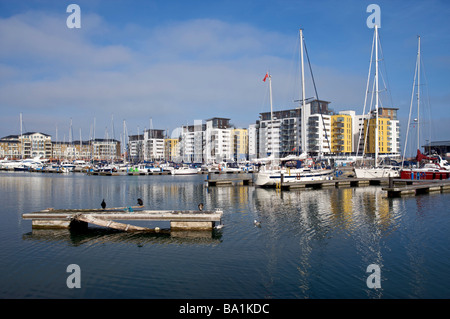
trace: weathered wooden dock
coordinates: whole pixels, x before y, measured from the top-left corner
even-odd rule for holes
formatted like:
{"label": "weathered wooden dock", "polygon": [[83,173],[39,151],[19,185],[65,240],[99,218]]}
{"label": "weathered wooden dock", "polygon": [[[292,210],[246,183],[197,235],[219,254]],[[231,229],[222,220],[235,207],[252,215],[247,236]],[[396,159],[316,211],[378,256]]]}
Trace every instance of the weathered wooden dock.
{"label": "weathered wooden dock", "polygon": [[157,228],[153,229],[116,222],[117,220],[136,221],[170,221],[170,230],[211,230],[215,227],[216,223],[221,223],[223,211],[219,210],[211,211],[201,211],[189,210],[185,211],[169,210],[161,210],[157,211],[147,210],[137,210],[142,206],[136,206],[132,207],[121,207],[109,209],[47,209],[36,212],[21,215],[23,219],[32,220],[32,228],[67,228],[86,227],[90,224],[92,224],[124,231],[149,231],[158,232]]}
{"label": "weathered wooden dock", "polygon": [[415,195],[431,193],[440,192],[446,192],[450,191],[450,180],[427,180],[419,181],[397,180],[394,179],[391,184],[387,187],[382,188],[382,190],[387,191],[388,197],[397,197],[407,195]]}
{"label": "weathered wooden dock", "polygon": [[351,178],[344,178],[340,179],[327,180],[305,181],[297,181],[294,183],[288,183],[284,182],[274,186],[283,190],[297,189],[308,188],[312,188],[317,189],[331,187],[353,187],[375,185],[388,185],[389,182],[387,178],[370,178],[365,179]]}
{"label": "weathered wooden dock", "polygon": [[234,184],[246,185],[250,185],[254,182],[253,181],[252,177],[246,177],[248,178],[243,177],[245,178],[233,178],[225,179],[227,178],[219,179],[206,179],[205,182],[207,182],[207,186],[228,186]]}

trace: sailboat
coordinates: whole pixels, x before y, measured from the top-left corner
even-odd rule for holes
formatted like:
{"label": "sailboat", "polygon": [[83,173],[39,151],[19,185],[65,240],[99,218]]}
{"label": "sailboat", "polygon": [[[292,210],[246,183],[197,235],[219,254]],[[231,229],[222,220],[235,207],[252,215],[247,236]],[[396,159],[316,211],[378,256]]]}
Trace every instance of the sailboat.
{"label": "sailboat", "polygon": [[[322,180],[333,180],[334,171],[331,167],[319,166],[305,166],[304,162],[308,157],[305,152],[306,148],[306,119],[305,110],[306,106],[304,72],[303,45],[303,30],[300,28],[301,73],[302,79],[302,94],[303,94],[301,118],[302,140],[302,149],[303,153],[298,156],[289,156],[285,158],[276,158],[273,152],[268,158],[259,160],[266,162],[266,165],[261,167],[258,172],[253,174],[253,183],[257,186],[274,186],[283,183],[293,184],[305,181]],[[271,118],[270,125],[273,125],[272,98],[272,94],[271,75],[267,73],[263,80],[264,82],[268,77],[269,83],[269,92],[271,111]]]}
{"label": "sailboat", "polygon": [[[399,177],[399,171],[400,167],[395,165],[379,165],[378,160],[379,143],[378,132],[378,122],[379,100],[378,77],[379,73],[378,66],[378,26],[374,25],[375,59],[375,110],[374,112],[376,117],[375,124],[375,158],[373,167],[364,167],[354,168],[355,174],[357,178],[378,178],[395,177]],[[367,122],[369,125],[369,118]]]}
{"label": "sailboat", "polygon": [[[419,180],[441,180],[450,178],[450,165],[447,160],[443,159],[441,156],[436,154],[432,155],[425,155],[420,152],[420,140],[419,136],[421,122],[419,121],[420,107],[420,75],[421,57],[420,36],[418,36],[418,47],[416,67],[416,75],[414,81],[415,82],[417,75],[417,120],[417,151],[416,160],[418,164],[418,167],[410,168],[402,168],[400,172],[400,179]],[[406,150],[406,146],[409,130],[409,123],[408,123],[408,127],[403,158],[404,159]],[[412,100],[411,103],[410,112],[408,121],[410,122],[412,110]],[[413,88],[413,96],[414,94],[414,86]]]}

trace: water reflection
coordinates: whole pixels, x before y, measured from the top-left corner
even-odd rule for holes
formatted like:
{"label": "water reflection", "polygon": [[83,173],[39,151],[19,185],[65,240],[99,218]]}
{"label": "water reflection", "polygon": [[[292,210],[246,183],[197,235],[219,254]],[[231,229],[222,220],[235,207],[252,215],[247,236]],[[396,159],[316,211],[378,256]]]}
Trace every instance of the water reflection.
{"label": "water reflection", "polygon": [[[208,298],[373,298],[436,297],[438,290],[448,297],[448,287],[441,288],[440,276],[445,275],[450,264],[448,257],[443,250],[448,248],[448,219],[440,212],[448,210],[449,197],[443,194],[396,198],[387,198],[384,192],[377,186],[279,191],[248,186],[207,187],[204,182],[205,176],[123,176],[112,177],[76,175],[0,174],[2,236],[5,240],[1,253],[8,262],[2,266],[3,281],[9,283],[1,296],[9,296],[12,289],[20,298],[24,293],[16,288],[30,286],[22,278],[39,260],[56,265],[83,261],[94,275],[91,297]],[[208,211],[219,207],[224,211],[223,220],[225,227],[219,232],[211,232],[201,237],[179,237],[175,234],[153,234],[125,233],[92,227],[82,234],[65,230],[31,230],[31,222],[22,220],[21,214],[52,207],[59,208],[98,208],[103,197],[109,207],[134,205],[137,198],[142,198],[146,209],[195,209],[201,201]],[[381,267],[381,289],[368,289],[366,267],[374,263]],[[54,296],[53,290],[42,284],[41,290],[32,297]],[[43,269],[39,273],[40,278],[50,278],[54,268]],[[108,287],[109,282],[114,282],[114,289],[98,291],[94,287]],[[261,220],[261,227],[254,227],[253,219]],[[70,297],[65,289],[62,295]],[[105,266],[110,272],[104,272]]]}
{"label": "water reflection", "polygon": [[[383,251],[386,247],[385,240],[397,228],[401,213],[400,206],[402,201],[394,201],[386,197],[379,187],[365,187],[355,188],[312,190],[301,190],[282,192],[258,188],[254,189],[254,207],[267,229],[266,234],[272,238],[268,243],[275,244],[280,242],[279,236],[288,236],[297,241],[298,248],[295,256],[298,279],[299,296],[305,298],[314,297],[313,281],[320,280],[329,281],[335,284],[341,273],[348,273],[361,274],[347,284],[365,288],[366,272],[366,267],[371,264],[378,264],[382,270],[384,265]],[[325,259],[339,252],[344,253],[344,249],[348,249],[349,244],[353,246],[359,258],[358,262],[347,260],[341,256],[334,259],[333,266],[317,264],[317,254],[323,254]],[[366,289],[367,295],[371,298],[380,298],[383,294],[383,289]],[[275,253],[270,258],[275,259],[268,261],[268,265],[276,264],[280,254]],[[281,247],[268,247],[268,254]]]}
{"label": "water reflection", "polygon": [[30,232],[23,235],[23,240],[29,240],[45,242],[65,243],[75,247],[86,245],[97,245],[107,243],[115,243],[135,245],[139,247],[150,244],[184,244],[203,245],[220,244],[222,235],[220,231],[196,231],[192,232],[182,231],[174,231],[158,233],[134,232],[123,232],[100,228],[92,228],[84,231],[74,231],[67,229],[34,229]]}

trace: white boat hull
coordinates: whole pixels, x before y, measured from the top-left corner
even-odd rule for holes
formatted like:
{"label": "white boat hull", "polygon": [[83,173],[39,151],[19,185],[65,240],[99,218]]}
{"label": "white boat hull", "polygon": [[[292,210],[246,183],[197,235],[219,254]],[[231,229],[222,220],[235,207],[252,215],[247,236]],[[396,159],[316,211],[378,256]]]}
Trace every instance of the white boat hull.
{"label": "white boat hull", "polygon": [[198,174],[198,169],[173,169],[172,171],[171,169],[171,174],[174,175],[191,175]]}
{"label": "white boat hull", "polygon": [[399,170],[398,168],[394,168],[388,167],[389,168],[381,167],[379,168],[355,168],[355,172],[356,178],[382,178],[395,177],[399,177],[400,175]]}
{"label": "white boat hull", "polygon": [[254,174],[254,184],[257,186],[274,186],[279,183],[281,183],[281,176],[283,173],[283,184],[293,184],[305,181],[328,180],[333,180],[334,170],[328,169],[293,169],[291,170],[264,171]]}

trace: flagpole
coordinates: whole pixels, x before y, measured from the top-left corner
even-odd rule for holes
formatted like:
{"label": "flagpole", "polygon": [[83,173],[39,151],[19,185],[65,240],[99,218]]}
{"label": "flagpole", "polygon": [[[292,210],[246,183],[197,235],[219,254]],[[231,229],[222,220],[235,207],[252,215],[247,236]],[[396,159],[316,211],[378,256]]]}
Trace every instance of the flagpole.
{"label": "flagpole", "polygon": [[272,94],[272,88],[271,79],[271,75],[268,76],[269,80],[269,95],[271,111],[271,122],[273,119],[273,111]]}

